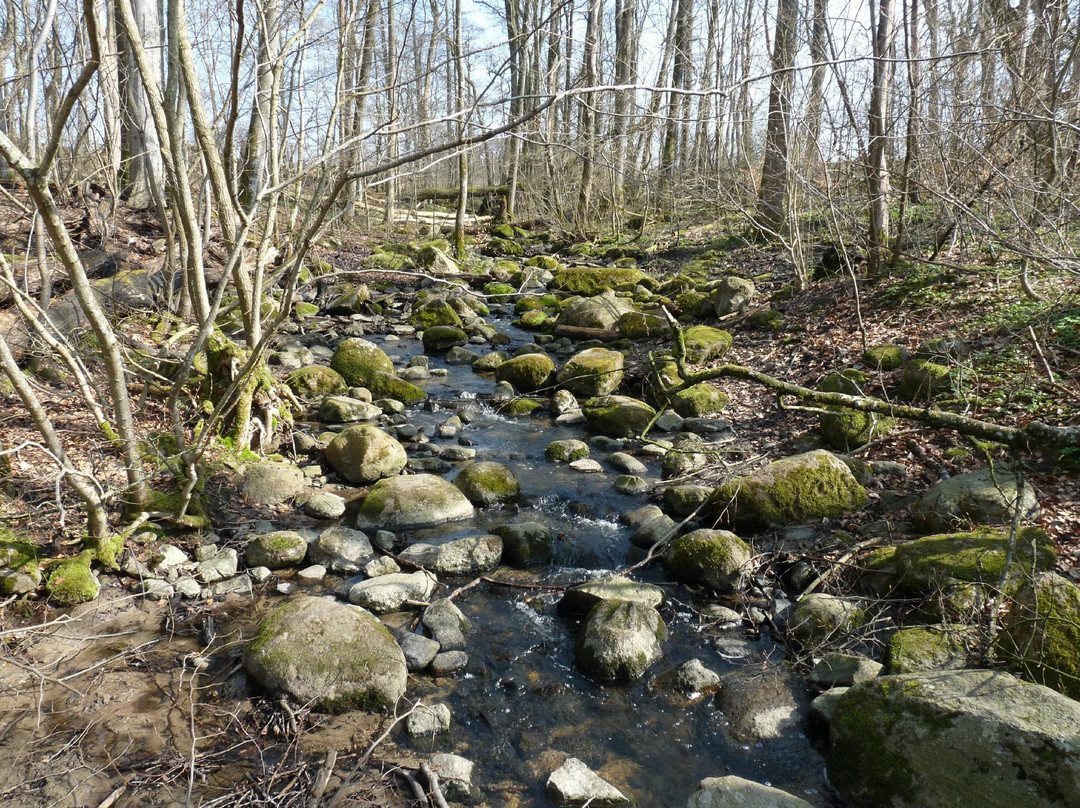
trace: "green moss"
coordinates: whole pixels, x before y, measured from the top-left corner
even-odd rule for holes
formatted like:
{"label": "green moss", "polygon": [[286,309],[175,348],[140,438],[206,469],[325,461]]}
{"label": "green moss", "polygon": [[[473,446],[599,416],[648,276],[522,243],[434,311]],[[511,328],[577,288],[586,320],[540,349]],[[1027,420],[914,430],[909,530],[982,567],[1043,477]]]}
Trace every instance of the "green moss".
{"label": "green moss", "polygon": [[660,316],[638,312],[626,312],[619,317],[616,327],[622,336],[634,340],[644,339],[662,336],[668,332],[667,324]]}
{"label": "green moss", "polygon": [[408,322],[420,330],[424,330],[437,326],[452,326],[460,328],[463,323],[458,313],[450,303],[444,299],[436,298],[414,305],[412,312],[409,317]]}
{"label": "green moss", "polygon": [[738,537],[725,531],[697,530],[674,539],[664,559],[664,566],[677,580],[689,583],[704,584],[723,594],[735,594],[742,566],[749,561],[752,555],[751,547]]}
{"label": "green moss", "polygon": [[1026,584],[1017,594],[1003,632],[999,635],[995,649],[1000,657],[1027,679],[1045,685],[1074,699],[1080,699],[1080,590],[1068,580],[1055,574],[1046,574]]}
{"label": "green moss", "polygon": [[329,395],[341,395],[347,392],[348,386],[344,378],[337,371],[325,366],[314,365],[300,368],[292,371],[284,378],[284,384],[300,399],[320,399]]}
{"label": "green moss", "polygon": [[908,352],[902,347],[895,344],[885,344],[868,348],[862,355],[862,362],[867,366],[876,370],[889,371],[902,367],[908,360]]}
{"label": "green moss", "polygon": [[486,461],[473,463],[462,470],[452,483],[475,505],[486,506],[516,500],[520,494],[520,484],[511,470],[497,462]]}
{"label": "green moss", "polygon": [[483,251],[486,255],[497,256],[501,255],[508,256],[524,256],[525,250],[523,246],[515,241],[507,238],[493,237],[483,246]]}
{"label": "green moss", "polygon": [[492,351],[482,356],[471,365],[474,372],[483,373],[493,373],[495,369],[509,359],[509,355],[504,351]]}
{"label": "green moss", "polygon": [[535,296],[527,295],[518,299],[514,307],[514,312],[519,315],[532,311],[543,309],[543,304],[540,298]]}
{"label": "green moss", "polygon": [[777,331],[782,330],[785,326],[785,322],[783,316],[780,312],[770,309],[765,309],[754,312],[748,319],[748,323],[751,327],[767,331]]}
{"label": "green moss", "polygon": [[[147,506],[147,510],[169,514],[170,518],[176,523],[175,515],[179,510],[181,499],[181,491],[177,489],[168,492],[164,492],[151,489],[148,493],[149,500]],[[199,496],[194,492],[187,506],[184,518],[177,522],[178,526],[186,529],[195,530],[210,528],[210,522]]]}
{"label": "green moss", "polygon": [[592,430],[612,437],[630,437],[640,435],[656,416],[656,411],[643,401],[623,396],[609,395],[589,399],[581,406]]}
{"label": "green moss", "polygon": [[594,296],[608,290],[631,289],[638,284],[649,280],[647,275],[637,268],[584,267],[573,267],[555,271],[553,280],[549,284],[550,289],[588,297]]}
{"label": "green moss", "polygon": [[331,360],[330,367],[339,373],[348,386],[365,386],[370,388],[370,380],[377,373],[393,374],[394,370],[393,362],[380,348],[372,343],[358,338],[351,338],[343,341],[337,348]]}
{"label": "green moss", "polygon": [[293,313],[299,318],[304,319],[315,316],[319,313],[319,308],[317,305],[310,303],[301,301],[294,304],[293,309]]}
{"label": "green moss", "polygon": [[423,343],[425,352],[432,354],[441,354],[447,352],[450,348],[463,346],[468,343],[468,334],[460,327],[449,325],[436,325],[429,328],[423,332]]}
{"label": "green moss", "polygon": [[689,387],[674,394],[671,401],[672,407],[677,413],[685,418],[696,417],[705,417],[717,414],[723,411],[730,402],[729,395],[708,383],[703,382]]}
{"label": "green moss", "polygon": [[695,291],[688,291],[676,295],[675,304],[679,311],[694,318],[703,318],[713,316],[714,308],[711,298],[706,294]]}
{"label": "green moss", "polygon": [[512,358],[498,366],[495,370],[496,380],[509,382],[516,391],[530,393],[539,390],[548,383],[555,369],[555,363],[548,355],[539,353],[531,353]]}
{"label": "green moss", "polygon": [[58,606],[70,606],[94,600],[100,592],[100,584],[90,568],[95,556],[92,551],[86,551],[75,557],[62,560],[54,565],[46,582],[46,590],[51,600]]}
{"label": "green moss", "polygon": [[550,461],[568,463],[572,461],[589,457],[590,453],[589,446],[582,441],[574,439],[552,441],[545,449],[545,458]]}
{"label": "green moss", "polygon": [[962,668],[968,666],[968,643],[976,640],[971,628],[956,626],[919,626],[901,629],[890,637],[886,646],[886,669],[889,674],[897,674]]}
{"label": "green moss", "polygon": [[930,399],[950,390],[952,386],[949,367],[921,359],[916,359],[908,363],[899,387],[899,395],[902,400],[911,402]]}
{"label": "green moss", "polygon": [[731,335],[727,332],[710,326],[698,325],[687,329],[684,334],[684,342],[686,350],[686,361],[697,364],[720,358],[730,350],[733,342]]}
{"label": "green moss", "polygon": [[485,294],[491,297],[496,301],[501,301],[506,300],[517,291],[514,287],[507,283],[495,282],[490,282],[484,286],[483,290]]}
{"label": "green moss", "polygon": [[542,405],[540,402],[530,398],[523,398],[518,397],[502,402],[498,406],[498,412],[508,417],[524,417],[530,415],[540,409]]}
{"label": "green moss", "polygon": [[534,267],[553,272],[559,269],[559,260],[553,256],[547,255],[536,255],[524,262],[526,266]]}
{"label": "green moss", "polygon": [[535,331],[543,329],[549,322],[549,317],[543,311],[537,310],[531,310],[525,312],[516,323],[522,329]]}
{"label": "green moss", "polygon": [[419,403],[427,399],[427,394],[419,387],[388,372],[377,372],[369,377],[366,385],[375,398],[390,398],[406,404],[414,404]]}

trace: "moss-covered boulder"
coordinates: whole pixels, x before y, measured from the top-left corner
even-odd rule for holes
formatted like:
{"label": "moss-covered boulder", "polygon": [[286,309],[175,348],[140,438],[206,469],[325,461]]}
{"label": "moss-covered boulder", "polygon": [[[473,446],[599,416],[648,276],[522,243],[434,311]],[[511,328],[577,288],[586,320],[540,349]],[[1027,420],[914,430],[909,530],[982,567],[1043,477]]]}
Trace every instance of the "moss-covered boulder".
{"label": "moss-covered boulder", "polygon": [[921,531],[936,532],[984,524],[1010,524],[1018,504],[1022,518],[1027,519],[1037,515],[1039,508],[1038,501],[1030,483],[1024,486],[1023,497],[1020,496],[1015,475],[1005,466],[957,475],[935,483],[912,508],[912,520]]}
{"label": "moss-covered boulder", "polygon": [[[984,528],[971,532],[933,535],[910,541],[871,555],[865,568],[870,575],[885,576],[893,588],[903,594],[915,597],[935,596],[944,589],[957,583],[997,586],[1002,579],[1009,551],[1008,530],[1004,528]],[[1024,575],[1053,569],[1057,558],[1054,545],[1042,530],[1031,526],[1020,530],[1016,538],[1013,567],[1005,578],[1007,588],[1015,590]]]}
{"label": "moss-covered boulder", "polygon": [[348,386],[361,386],[370,387],[370,381],[377,372],[394,374],[393,361],[375,344],[360,338],[349,338],[339,344],[331,360],[331,368],[343,378]]}
{"label": "moss-covered boulder", "polygon": [[387,398],[406,404],[415,404],[426,400],[427,394],[423,389],[391,372],[375,371],[368,379],[365,385],[376,398]]}
{"label": "moss-covered boulder", "polygon": [[863,353],[861,358],[864,365],[874,370],[889,371],[903,367],[909,358],[908,352],[901,346],[889,343],[870,347]]}
{"label": "moss-covered boulder", "polygon": [[423,332],[423,343],[425,352],[433,355],[444,354],[452,348],[467,345],[469,336],[462,328],[451,325],[438,325],[430,327]]}
{"label": "moss-covered boulder", "polygon": [[669,329],[664,319],[656,315],[634,311],[626,313],[620,316],[616,324],[616,328],[623,337],[633,340],[640,340],[660,337],[666,335]]}
{"label": "moss-covered boulder", "polygon": [[943,393],[947,392],[952,388],[951,371],[948,366],[916,358],[907,364],[898,391],[898,397],[902,400],[908,402],[914,402],[932,399]]}
{"label": "moss-covered boulder", "polygon": [[497,411],[501,415],[512,418],[522,418],[530,416],[543,406],[541,402],[534,399],[516,397],[511,399],[502,401],[498,405]]}
{"label": "moss-covered boulder", "polygon": [[549,289],[588,297],[601,294],[606,291],[615,291],[621,289],[631,289],[640,283],[652,281],[644,272],[636,268],[616,267],[570,267],[555,271],[553,279],[549,284]]}
{"label": "moss-covered boulder", "polygon": [[733,343],[733,338],[727,331],[704,325],[697,325],[687,329],[684,333],[685,357],[688,362],[697,364],[720,358],[729,351]]}
{"label": "moss-covered boulder", "polygon": [[1008,674],[994,671],[967,670],[882,677],[853,687],[839,699],[831,723],[827,768],[829,780],[849,805],[900,808],[960,808],[964,806],[1055,808],[1080,804],[1080,704],[1042,686],[1023,682]]}
{"label": "moss-covered boulder", "polygon": [[421,330],[425,331],[436,326],[450,326],[461,328],[463,324],[460,315],[445,298],[431,298],[426,300],[417,300],[414,304],[408,320],[410,324]]}
{"label": "moss-covered boulder", "polygon": [[722,530],[699,529],[673,539],[663,560],[664,566],[675,579],[685,583],[705,585],[722,595],[733,595],[738,591],[740,579],[753,554],[749,545],[733,533]]}
{"label": "moss-covered boulder", "polygon": [[[837,407],[827,407],[831,411],[818,417],[822,434],[829,446],[842,451],[849,451],[865,444],[875,438],[888,434],[895,426],[896,420],[879,414],[853,411]],[[869,379],[865,374],[856,370],[849,370],[830,374],[819,382],[818,389],[824,392],[839,393],[850,395],[863,395],[863,387]]]}
{"label": "moss-covered boulder", "polygon": [[430,473],[386,478],[377,482],[363,500],[357,516],[356,527],[361,530],[384,529],[393,531],[416,529],[469,518],[474,515],[474,508],[465,495],[456,487],[442,478]]}
{"label": "moss-covered boulder", "polygon": [[545,329],[552,320],[545,312],[538,310],[532,310],[522,314],[516,324],[524,330],[533,331],[537,331]]}
{"label": "moss-covered boulder", "polygon": [[523,567],[550,562],[553,556],[553,535],[551,529],[542,523],[534,522],[516,522],[492,527],[492,533],[500,537],[503,543],[502,563],[516,567]]}
{"label": "moss-covered boulder", "polygon": [[363,284],[353,286],[346,284],[336,290],[336,295],[325,308],[326,313],[332,315],[348,315],[361,312],[364,305],[372,298],[369,288]]}
{"label": "moss-covered boulder", "polygon": [[338,395],[346,393],[349,386],[343,377],[337,371],[325,366],[314,365],[296,369],[285,377],[284,382],[294,395],[301,399],[310,400],[319,400],[328,395]]}
{"label": "moss-covered boulder", "polygon": [[547,385],[555,372],[555,363],[547,354],[537,353],[529,353],[509,359],[498,366],[495,370],[495,377],[497,381],[505,381],[512,385],[516,391],[524,393],[536,392]]}
{"label": "moss-covered boulder", "polygon": [[504,351],[492,351],[483,355],[473,362],[472,366],[472,370],[477,373],[494,373],[495,369],[505,362],[510,358],[508,353]]}
{"label": "moss-covered boulder", "polygon": [[624,299],[615,297],[614,293],[608,292],[589,297],[573,298],[565,304],[556,321],[556,326],[566,326],[580,328],[592,328],[604,330],[614,330],[619,319],[625,314],[634,310],[633,305]]}
{"label": "moss-covered boulder", "polygon": [[1023,585],[1017,593],[997,643],[997,651],[1000,657],[1027,679],[1043,684],[1076,700],[1080,700],[1080,589],[1069,580],[1054,573],[1044,573]]}
{"label": "moss-covered boulder", "polygon": [[583,441],[575,439],[566,439],[550,442],[545,449],[545,458],[554,462],[567,463],[589,457],[590,453],[589,446]]}
{"label": "moss-covered boulder", "polygon": [[77,556],[59,561],[52,566],[46,582],[46,591],[51,601],[58,606],[71,606],[95,600],[100,591],[100,583],[91,566],[95,556],[91,551],[86,551]]}
{"label": "moss-covered boulder", "polygon": [[404,447],[394,438],[372,425],[363,424],[348,427],[327,444],[324,454],[331,467],[351,483],[365,484],[399,474],[404,468],[408,460]]}
{"label": "moss-covered boulder", "polygon": [[711,384],[703,381],[671,395],[671,406],[674,411],[685,418],[714,416],[722,412],[730,402],[728,395]]}
{"label": "moss-covered boulder", "polygon": [[977,646],[978,637],[971,627],[956,624],[948,625],[916,626],[899,629],[889,639],[886,646],[885,668],[886,674],[898,674],[965,669],[978,657]]}
{"label": "moss-covered boulder", "polygon": [[656,411],[644,402],[630,397],[617,395],[609,395],[589,399],[582,405],[582,410],[592,431],[612,437],[631,437],[640,435],[656,415]]}
{"label": "moss-covered boulder", "polygon": [[838,516],[845,512],[862,507],[867,501],[867,491],[855,479],[847,465],[833,454],[823,450],[817,450],[776,461],[749,476],[735,479],[718,487],[713,494],[713,508],[716,513],[735,525],[752,530]]}
{"label": "moss-covered boulder", "polygon": [[815,648],[824,643],[836,640],[848,633],[862,626],[866,621],[866,613],[862,606],[855,601],[821,593],[812,593],[801,598],[789,621],[789,630],[793,638],[806,648]]}
{"label": "moss-covered boulder", "polygon": [[624,358],[622,352],[595,347],[580,352],[571,357],[557,375],[557,381],[560,387],[569,391],[578,397],[586,398],[606,395],[617,389],[623,378]]}
{"label": "moss-covered boulder", "polygon": [[484,507],[514,501],[521,495],[520,485],[512,470],[500,463],[489,461],[474,462],[465,467],[452,482],[468,499],[475,506]]}
{"label": "moss-covered boulder", "polygon": [[334,712],[356,709],[374,710],[392,707],[405,692],[407,673],[404,655],[388,629],[368,611],[321,597],[299,597],[278,608],[260,623],[243,656],[243,664],[251,676],[274,696],[288,696],[296,703]]}
{"label": "moss-covered boulder", "polygon": [[710,296],[702,292],[692,290],[679,293],[674,300],[678,310],[684,314],[697,319],[714,317],[714,305]]}
{"label": "moss-covered boulder", "polygon": [[304,560],[308,549],[307,540],[299,533],[292,530],[281,530],[258,535],[250,540],[245,549],[245,563],[250,568],[262,566],[272,569],[280,569],[298,565]]}
{"label": "moss-covered boulder", "polygon": [[640,678],[650,666],[662,657],[662,644],[668,632],[659,612],[650,607],[634,601],[607,600],[596,605],[589,614],[579,634],[575,647],[577,663],[585,673],[603,681],[632,680]]}

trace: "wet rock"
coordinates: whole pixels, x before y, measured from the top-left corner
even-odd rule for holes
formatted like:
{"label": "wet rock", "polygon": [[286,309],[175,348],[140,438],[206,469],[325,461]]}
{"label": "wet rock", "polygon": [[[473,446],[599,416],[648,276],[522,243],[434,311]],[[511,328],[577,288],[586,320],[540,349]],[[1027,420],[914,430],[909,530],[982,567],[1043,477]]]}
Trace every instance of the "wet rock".
{"label": "wet rock", "polygon": [[473,574],[490,570],[499,565],[502,553],[502,540],[496,535],[481,535],[456,539],[434,539],[430,541],[414,543],[400,553],[400,558],[423,567],[441,575],[460,575]]}
{"label": "wet rock", "polygon": [[468,499],[474,506],[483,507],[514,501],[520,496],[520,485],[514,473],[507,467],[499,463],[490,461],[474,462],[466,467],[455,477],[453,483]]}
{"label": "wet rock", "polygon": [[616,479],[613,487],[619,493],[627,495],[636,495],[644,493],[648,491],[650,487],[649,483],[645,478],[634,475],[621,475]]}
{"label": "wet rock", "polygon": [[625,452],[616,452],[609,454],[606,458],[606,462],[614,469],[627,474],[638,475],[644,475],[647,471],[646,466],[640,461],[631,455]]}
{"label": "wet rock", "polygon": [[623,377],[624,357],[621,352],[602,348],[589,348],[571,357],[557,375],[557,381],[560,387],[571,392],[574,396],[584,398],[606,395],[618,389]]}
{"label": "wet rock", "polygon": [[717,285],[713,292],[712,298],[716,317],[722,317],[745,310],[756,296],[756,286],[749,280],[733,276],[729,276],[722,279]]}
{"label": "wet rock", "polygon": [[465,668],[468,663],[468,656],[463,650],[453,650],[449,651],[441,651],[433,659],[430,666],[433,673],[438,676],[444,676],[452,674]]}
{"label": "wet rock", "polygon": [[556,328],[563,326],[593,328],[613,331],[619,319],[624,314],[634,310],[631,303],[615,296],[613,292],[606,292],[595,296],[572,299],[564,306],[556,321]]}
{"label": "wet rock", "polygon": [[422,703],[416,704],[406,722],[406,732],[411,737],[429,737],[449,730],[452,718],[451,711],[447,705],[440,703],[429,705]]}
{"label": "wet rock", "polygon": [[713,462],[708,454],[704,451],[705,447],[701,438],[696,435],[686,434],[680,436],[673,441],[672,449],[665,454],[661,460],[661,467],[663,479],[679,479],[692,476],[706,468]]}
{"label": "wet rock", "polygon": [[432,602],[424,611],[421,622],[441,648],[446,651],[464,649],[466,635],[471,629],[469,621],[455,604],[451,600],[444,598]]}
{"label": "wet rock", "polygon": [[604,806],[630,804],[630,800],[619,791],[592,771],[579,759],[571,757],[549,776],[546,785],[547,796],[560,808],[581,808],[585,806]]}
{"label": "wet rock", "polygon": [[582,410],[592,430],[611,437],[632,437],[640,435],[656,415],[656,411],[643,401],[625,396],[609,395],[588,399],[583,405]]}
{"label": "wet rock", "polygon": [[546,526],[537,522],[521,522],[501,525],[492,528],[492,532],[501,538],[503,543],[502,563],[516,567],[524,567],[548,562],[552,559],[553,547],[553,538],[551,530]]}
{"label": "wet rock", "polygon": [[555,362],[544,353],[530,353],[515,357],[499,365],[495,370],[495,380],[509,382],[518,392],[529,393],[536,392],[547,385],[555,370]]}
{"label": "wet rock", "polygon": [[396,400],[392,398],[378,398],[373,403],[381,412],[387,415],[402,415],[406,410],[406,405],[401,401]]}
{"label": "wet rock", "polygon": [[422,300],[418,298],[414,303],[408,321],[412,325],[421,330],[427,330],[436,326],[452,326],[460,328],[463,324],[461,317],[449,302],[443,298],[433,298]]}
{"label": "wet rock", "polygon": [[393,530],[404,530],[431,526],[469,518],[474,514],[473,506],[459,489],[440,477],[428,474],[417,474],[409,476],[393,477],[381,480],[374,485],[362,503],[357,518],[356,526],[361,529],[372,528],[383,528]]}
{"label": "wet rock", "polygon": [[493,351],[481,356],[472,363],[472,368],[474,372],[481,373],[492,373],[502,364],[509,359],[509,355],[504,351]]}
{"label": "wet rock", "polygon": [[248,468],[243,477],[241,492],[247,499],[256,504],[278,504],[292,499],[305,489],[306,483],[302,472],[295,466],[273,463],[258,463]]}
{"label": "wet rock", "polygon": [[600,680],[609,681],[640,678],[650,666],[662,657],[662,643],[668,631],[657,610],[643,604],[629,601],[608,600],[600,603],[591,610],[578,636],[575,648],[577,662],[584,672]]}
{"label": "wet rock", "polygon": [[386,575],[356,583],[349,589],[348,600],[352,603],[363,607],[378,614],[384,614],[398,610],[408,601],[425,602],[429,600],[435,588],[437,581],[430,573],[419,571],[411,574],[398,573]]}
{"label": "wet rock", "polygon": [[813,668],[808,678],[809,683],[815,688],[826,689],[839,686],[849,686],[873,679],[882,671],[883,667],[880,663],[859,655],[835,653],[827,653]]}
{"label": "wet rock", "polygon": [[313,518],[327,520],[340,518],[345,513],[345,500],[340,496],[329,493],[319,493],[309,498],[304,504],[304,512]]}
{"label": "wet rock", "polygon": [[744,742],[754,743],[760,740],[781,737],[796,730],[801,723],[801,714],[805,705],[805,686],[799,678],[785,669],[775,667],[762,670],[758,665],[755,669],[744,669],[724,676],[717,704],[728,719],[732,736]]}
{"label": "wet rock", "polygon": [[245,668],[266,689],[275,695],[287,695],[299,704],[312,704],[322,710],[369,709],[390,707],[404,694],[407,674],[404,656],[390,632],[371,614],[326,598],[299,597],[278,608],[260,624],[243,657]]}
{"label": "wet rock", "polygon": [[545,449],[545,458],[551,461],[567,463],[588,457],[590,452],[588,444],[582,441],[574,439],[552,441]]}
{"label": "wet rock", "polygon": [[624,513],[620,515],[620,520],[631,528],[635,530],[653,519],[664,515],[663,511],[656,505],[646,505]]}
{"label": "wet rock", "polygon": [[474,764],[466,758],[450,754],[436,754],[430,759],[429,764],[440,780],[440,784],[445,795],[448,800],[458,802],[471,802],[479,796],[479,791],[472,781]]}
{"label": "wet rock", "polygon": [[428,667],[440,650],[440,646],[437,641],[406,630],[398,636],[398,641],[406,660],[407,669],[411,672],[419,671]]}
{"label": "wet rock", "polygon": [[831,639],[835,639],[861,626],[866,620],[865,611],[857,602],[822,593],[814,593],[801,598],[790,621],[789,628],[794,638],[807,647],[814,647]]}
{"label": "wet rock", "polygon": [[722,530],[701,529],[674,538],[664,556],[664,566],[676,580],[686,583],[705,585],[721,595],[732,595],[739,591],[742,577],[753,553],[750,547],[734,533]]}
{"label": "wet rock", "polygon": [[573,394],[566,390],[557,390],[551,397],[549,403],[549,410],[553,417],[558,417],[568,413],[580,412],[580,406]]}
{"label": "wet rock", "polygon": [[1021,806],[1039,808],[1080,804],[1080,704],[1044,686],[1022,682],[1007,673],[970,670],[882,677],[849,689],[839,700],[830,727],[830,747],[827,759],[828,778],[844,800],[853,805],[888,805],[897,808],[941,808],[964,805]]}
{"label": "wet rock", "polygon": [[424,330],[423,335],[423,343],[425,352],[429,354],[444,354],[454,347],[460,347],[468,344],[468,334],[459,327],[447,325],[433,326]]}
{"label": "wet rock", "polygon": [[288,530],[281,530],[256,536],[247,543],[245,550],[245,562],[248,567],[264,566],[273,570],[297,565],[304,560],[308,550],[308,542],[299,532]]}
{"label": "wet rock", "polygon": [[559,611],[571,614],[588,614],[595,606],[607,601],[621,601],[634,602],[653,609],[659,608],[665,601],[664,591],[659,587],[652,584],[637,582],[622,576],[602,578],[577,585],[566,590],[559,603]]}
{"label": "wet rock", "polygon": [[363,484],[399,474],[405,466],[408,460],[403,446],[391,436],[371,425],[357,425],[345,429],[328,444],[325,451],[326,459],[335,470],[350,482]]}
{"label": "wet rock", "polygon": [[735,776],[702,779],[697,791],[692,794],[687,804],[687,808],[812,808],[810,803],[781,790]]}
{"label": "wet rock", "polygon": [[[370,378],[367,384],[375,397],[395,400],[404,404],[414,404],[426,400],[427,395],[422,389],[390,372],[376,371]],[[436,371],[432,371],[431,375],[436,375]]]}
{"label": "wet rock", "polygon": [[599,462],[589,458],[584,458],[572,461],[568,465],[572,470],[582,473],[598,473],[603,471],[603,467]]}
{"label": "wet rock", "polygon": [[[1010,524],[1018,495],[1016,478],[1006,467],[995,470],[987,469],[955,476],[935,483],[912,509],[912,519],[922,531],[942,532],[961,526],[988,524]],[[1027,484],[1020,502],[1021,518],[1028,519],[1038,513],[1039,507],[1034,490]]]}
{"label": "wet rock", "polygon": [[1052,688],[1074,699],[1080,699],[1080,589],[1069,580],[1055,573],[1044,573],[1024,585],[1017,593],[996,645],[1000,657],[1026,678]]}
{"label": "wet rock", "polygon": [[709,669],[698,659],[692,659],[675,669],[673,678],[675,687],[685,695],[705,693],[719,688],[721,680],[719,675]]}
{"label": "wet rock", "polygon": [[658,541],[671,537],[676,525],[673,519],[665,514],[661,514],[640,525],[630,537],[631,544],[642,549],[651,549]]}
{"label": "wet rock", "polygon": [[335,572],[356,572],[375,554],[367,535],[360,531],[341,526],[335,526],[323,530],[308,548],[308,559],[311,563],[320,564]]}
{"label": "wet rock", "polygon": [[824,450],[817,450],[776,461],[751,475],[733,480],[717,488],[712,497],[714,511],[733,521],[735,525],[751,530],[838,516],[847,511],[862,507],[867,502],[867,492],[853,477],[847,465],[834,455]]}
{"label": "wet rock", "polygon": [[701,609],[704,615],[712,621],[719,623],[721,627],[738,627],[742,622],[743,618],[738,612],[728,607],[718,604],[708,604]]}
{"label": "wet rock", "polygon": [[373,420],[379,417],[382,413],[381,409],[373,404],[345,396],[328,396],[321,401],[318,416],[321,422],[330,424],[339,423],[348,423]]}
{"label": "wet rock", "polygon": [[442,459],[452,462],[466,462],[475,458],[477,453],[475,449],[461,446],[451,446],[445,448],[441,455]]}

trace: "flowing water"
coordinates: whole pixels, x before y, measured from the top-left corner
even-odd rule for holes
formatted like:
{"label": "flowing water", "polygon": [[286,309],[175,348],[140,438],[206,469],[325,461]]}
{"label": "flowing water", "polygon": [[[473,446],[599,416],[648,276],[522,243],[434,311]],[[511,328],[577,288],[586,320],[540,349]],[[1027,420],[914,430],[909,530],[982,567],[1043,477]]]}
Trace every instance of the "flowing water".
{"label": "flowing water", "polygon": [[[710,697],[688,700],[655,678],[692,657],[719,673],[781,661],[785,651],[767,635],[748,635],[742,628],[718,628],[694,608],[703,606],[686,588],[665,581],[660,564],[635,573],[638,579],[663,585],[669,599],[661,611],[670,631],[663,659],[639,682],[601,685],[578,673],[574,660],[575,620],[557,613],[558,590],[545,589],[607,573],[641,556],[629,543],[629,529],[618,521],[619,513],[646,504],[642,498],[621,495],[612,488],[616,473],[584,474],[544,460],[544,449],[552,440],[589,437],[581,428],[555,426],[548,417],[505,419],[483,403],[495,387],[492,379],[431,357],[430,368],[447,368],[448,376],[421,382],[435,403],[407,414],[410,424],[434,428],[457,410],[468,413],[468,422],[457,438],[434,441],[466,443],[476,449],[478,459],[500,461],[514,470],[524,495],[518,506],[479,510],[474,519],[405,535],[406,542],[428,537],[477,535],[502,522],[526,520],[546,522],[557,536],[554,565],[527,571],[502,571],[521,587],[485,583],[462,592],[454,600],[473,624],[466,646],[471,661],[454,677],[435,679],[424,673],[410,678],[408,698],[445,702],[453,712],[452,732],[430,738],[397,740],[418,753],[451,752],[473,760],[479,785],[511,784],[516,805],[548,805],[543,789],[553,751],[577,756],[644,807],[683,806],[701,778],[734,774],[790,791],[817,805],[834,805],[823,776],[824,763],[807,738],[805,726],[788,729],[780,737],[747,744],[730,737],[725,716]],[[415,339],[369,338],[401,359],[423,351]],[[513,338],[510,350],[530,337],[501,321],[499,329]],[[658,462],[651,462],[647,479],[659,481]],[[488,804],[499,804],[500,797],[489,794]],[[448,581],[450,590],[469,581]],[[461,466],[445,474],[451,480]]]}

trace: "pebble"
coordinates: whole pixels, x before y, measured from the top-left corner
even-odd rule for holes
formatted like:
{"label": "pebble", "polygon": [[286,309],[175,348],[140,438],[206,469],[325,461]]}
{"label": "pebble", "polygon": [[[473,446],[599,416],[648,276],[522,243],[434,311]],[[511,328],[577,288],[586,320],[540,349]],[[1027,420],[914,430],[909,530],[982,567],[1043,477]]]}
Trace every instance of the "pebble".
{"label": "pebble", "polygon": [[256,566],[248,570],[248,574],[254,583],[264,583],[269,579],[272,573],[270,569],[264,566]]}
{"label": "pebble", "polygon": [[583,458],[569,463],[569,467],[574,470],[583,473],[595,473],[603,471],[602,465],[597,461],[590,458]]}

